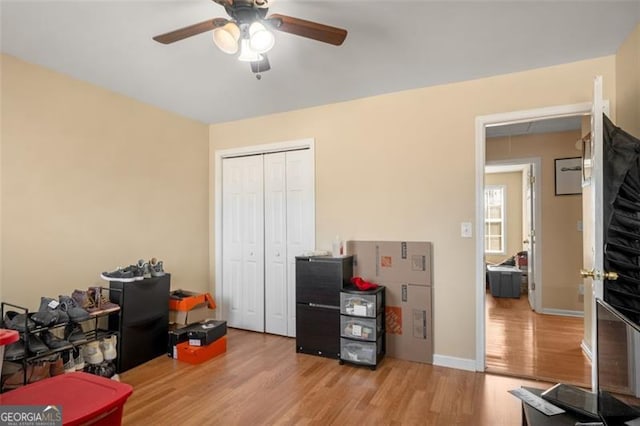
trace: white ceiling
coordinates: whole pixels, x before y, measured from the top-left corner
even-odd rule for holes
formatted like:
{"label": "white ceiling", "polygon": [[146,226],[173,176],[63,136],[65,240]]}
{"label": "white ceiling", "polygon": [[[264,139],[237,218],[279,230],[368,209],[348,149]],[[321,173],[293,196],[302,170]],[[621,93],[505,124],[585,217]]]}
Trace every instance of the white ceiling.
{"label": "white ceiling", "polygon": [[640,20],[640,0],[620,1],[439,1],[359,0],[273,1],[269,11],[348,29],[349,33],[344,45],[337,47],[284,33],[276,33],[276,45],[269,54],[271,69],[258,81],[245,63],[221,52],[213,44],[209,32],[169,45],[162,45],[152,40],[153,36],[212,18],[227,16],[223,8],[210,0],[112,0],[106,1],[0,0],[2,52],[66,74],[204,123],[216,123],[410,89],[501,74],[613,54]]}

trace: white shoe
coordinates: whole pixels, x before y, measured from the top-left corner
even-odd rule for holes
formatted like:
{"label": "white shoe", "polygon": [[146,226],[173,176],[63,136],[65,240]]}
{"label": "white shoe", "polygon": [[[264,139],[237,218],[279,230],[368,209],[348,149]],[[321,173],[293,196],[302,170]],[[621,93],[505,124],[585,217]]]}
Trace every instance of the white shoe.
{"label": "white shoe", "polygon": [[100,347],[102,351],[104,359],[105,360],[109,361],[113,360],[117,357],[117,353],[116,349],[117,339],[116,334],[111,336],[103,339],[100,343]]}
{"label": "white shoe", "polygon": [[93,341],[84,345],[84,360],[91,364],[99,364],[103,362],[104,358],[99,346],[99,341]]}

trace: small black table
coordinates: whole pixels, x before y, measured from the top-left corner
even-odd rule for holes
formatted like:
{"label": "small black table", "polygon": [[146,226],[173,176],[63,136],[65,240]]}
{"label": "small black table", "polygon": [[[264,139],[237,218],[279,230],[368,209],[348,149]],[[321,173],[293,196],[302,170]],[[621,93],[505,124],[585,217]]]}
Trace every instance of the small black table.
{"label": "small black table", "polygon": [[[574,426],[576,422],[594,422],[594,419],[568,410],[564,413],[552,416],[548,416],[539,411],[522,400],[522,425],[525,426]],[[522,387],[537,396],[539,396],[546,390],[528,387]]]}

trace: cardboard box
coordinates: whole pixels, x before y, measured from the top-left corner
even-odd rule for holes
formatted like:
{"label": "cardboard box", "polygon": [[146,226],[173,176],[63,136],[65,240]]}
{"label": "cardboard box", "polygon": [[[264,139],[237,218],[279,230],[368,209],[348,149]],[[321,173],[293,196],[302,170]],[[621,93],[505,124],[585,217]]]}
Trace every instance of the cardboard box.
{"label": "cardboard box", "polygon": [[386,352],[388,356],[418,362],[433,363],[432,259],[431,243],[427,242],[352,241],[348,241],[347,246],[348,253],[354,255],[354,275],[375,283],[386,286],[386,307],[385,311],[386,339]]}
{"label": "cardboard box", "polygon": [[212,296],[208,293],[200,293],[183,290],[178,290],[170,292],[169,305],[169,322],[183,325],[196,323],[204,320],[213,318],[216,305]]}
{"label": "cardboard box", "polygon": [[208,320],[209,321],[204,321],[197,324],[188,325],[188,341],[191,346],[205,346],[210,344],[222,337],[226,335],[227,332],[226,321]]}
{"label": "cardboard box", "polygon": [[386,289],[386,307],[385,311],[386,327],[386,352],[388,356],[416,362],[433,363],[433,332],[431,287],[427,286],[402,283],[385,283]]}
{"label": "cardboard box", "polygon": [[198,346],[192,346],[187,342],[182,342],[177,345],[177,354],[178,360],[194,364],[199,364],[225,352],[227,348],[227,337],[224,336],[209,345],[197,347]]}

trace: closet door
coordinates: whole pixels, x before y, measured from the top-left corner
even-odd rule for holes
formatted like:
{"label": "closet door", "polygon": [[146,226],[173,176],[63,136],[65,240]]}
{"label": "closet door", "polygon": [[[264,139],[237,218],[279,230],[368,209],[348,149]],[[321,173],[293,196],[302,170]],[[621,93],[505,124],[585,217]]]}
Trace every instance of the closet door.
{"label": "closet door", "polygon": [[263,173],[263,160],[261,155],[224,159],[223,164],[223,255],[223,302],[227,308],[227,321],[229,326],[256,331],[264,332],[264,220]]}
{"label": "closet door", "polygon": [[296,337],[296,297],[295,290],[296,284],[295,257],[315,249],[315,180],[314,157],[311,150],[287,151],[286,162],[286,192],[287,196],[286,213],[287,220],[286,224],[287,242],[287,283],[288,329],[287,336]]}
{"label": "closet door", "polygon": [[264,155],[265,235],[265,332],[274,334],[287,335],[288,330],[287,277],[287,196],[286,153],[274,153]]}

